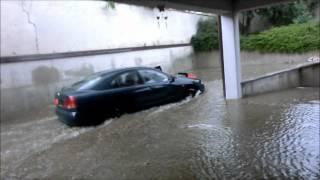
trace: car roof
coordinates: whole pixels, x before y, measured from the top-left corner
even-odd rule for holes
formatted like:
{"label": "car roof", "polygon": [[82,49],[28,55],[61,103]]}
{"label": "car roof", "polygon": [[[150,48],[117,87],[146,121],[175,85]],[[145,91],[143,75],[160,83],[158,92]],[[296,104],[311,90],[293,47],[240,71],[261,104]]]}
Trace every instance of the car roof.
{"label": "car roof", "polygon": [[141,67],[131,67],[123,68],[108,70],[95,73],[98,75],[104,76],[108,76],[116,74],[123,72],[129,71],[132,70],[136,70],[145,69],[156,70],[156,71],[158,70],[154,68],[139,66]]}

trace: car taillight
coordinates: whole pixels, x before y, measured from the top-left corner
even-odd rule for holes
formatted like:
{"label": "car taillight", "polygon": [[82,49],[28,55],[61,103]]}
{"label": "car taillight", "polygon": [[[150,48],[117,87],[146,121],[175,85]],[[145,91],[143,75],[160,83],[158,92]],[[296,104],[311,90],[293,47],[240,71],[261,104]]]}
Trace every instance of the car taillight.
{"label": "car taillight", "polygon": [[67,109],[75,109],[76,107],[77,106],[75,97],[71,96],[68,96],[66,100],[64,102],[63,107]]}
{"label": "car taillight", "polygon": [[187,73],[187,78],[193,79],[197,79],[197,76],[195,74],[191,73]]}
{"label": "car taillight", "polygon": [[56,107],[59,103],[59,102],[58,98],[54,98],[53,102],[55,106],[56,104]]}

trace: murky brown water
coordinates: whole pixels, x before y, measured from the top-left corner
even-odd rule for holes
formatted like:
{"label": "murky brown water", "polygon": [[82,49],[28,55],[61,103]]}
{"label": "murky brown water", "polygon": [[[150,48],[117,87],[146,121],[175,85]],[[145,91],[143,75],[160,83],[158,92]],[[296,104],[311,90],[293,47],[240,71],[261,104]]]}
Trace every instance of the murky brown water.
{"label": "murky brown water", "polygon": [[1,138],[1,179],[27,179],[42,178],[61,179],[65,178],[102,179],[320,179],[320,173],[319,131],[320,125],[319,121],[320,111],[319,88],[299,88],[252,97],[236,101],[225,101],[223,97],[221,77],[219,71],[197,70],[198,75],[206,81],[207,89],[206,93],[196,98],[177,103],[154,108],[138,113],[125,115],[120,118],[110,120],[98,127],[84,128],[68,128],[54,119],[45,119],[41,121],[2,127]]}

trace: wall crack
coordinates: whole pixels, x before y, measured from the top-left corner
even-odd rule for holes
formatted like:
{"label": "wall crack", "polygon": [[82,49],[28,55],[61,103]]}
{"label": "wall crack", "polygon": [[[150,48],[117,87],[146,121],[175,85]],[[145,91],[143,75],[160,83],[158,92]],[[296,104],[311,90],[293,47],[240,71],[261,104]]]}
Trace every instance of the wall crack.
{"label": "wall crack", "polygon": [[26,9],[24,1],[22,0],[21,3],[22,11],[26,14],[28,23],[33,26],[35,37],[35,44],[37,53],[39,53],[39,45],[38,30],[37,26],[31,19],[30,13],[29,10]]}

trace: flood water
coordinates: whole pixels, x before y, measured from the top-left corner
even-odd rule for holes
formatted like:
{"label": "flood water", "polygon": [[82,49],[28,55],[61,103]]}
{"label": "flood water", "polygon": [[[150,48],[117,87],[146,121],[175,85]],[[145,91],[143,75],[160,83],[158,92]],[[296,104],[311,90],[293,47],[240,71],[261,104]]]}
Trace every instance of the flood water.
{"label": "flood water", "polygon": [[320,179],[320,171],[319,132],[320,124],[319,119],[320,113],[319,88],[298,88],[256,96],[234,101],[225,101],[223,96],[221,76],[219,71],[207,69],[194,71],[205,81],[207,91],[195,98],[188,98],[184,101],[155,108],[109,120],[97,127],[81,128],[69,128],[59,122],[54,118],[43,119],[39,121],[1,127],[1,179],[80,179],[219,179]]}

